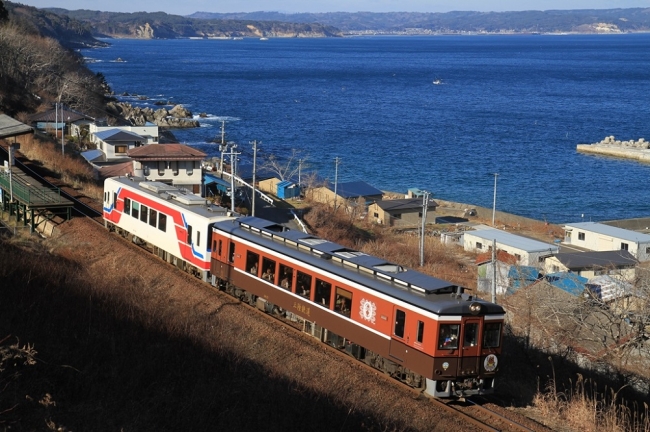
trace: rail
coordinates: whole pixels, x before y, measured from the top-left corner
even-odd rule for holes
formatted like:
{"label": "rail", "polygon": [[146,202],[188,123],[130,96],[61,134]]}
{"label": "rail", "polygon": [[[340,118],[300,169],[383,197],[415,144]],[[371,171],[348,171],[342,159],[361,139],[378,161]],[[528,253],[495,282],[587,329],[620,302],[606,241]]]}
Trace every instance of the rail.
{"label": "rail", "polygon": [[[245,181],[239,177],[235,175],[234,179],[238,184],[246,186],[253,190],[254,192],[258,194],[260,198],[272,205],[275,206],[275,203],[273,199],[259,190],[259,189],[255,188],[250,184]],[[230,177],[232,175],[229,173],[225,171],[221,173],[224,174]]]}
{"label": "rail", "polygon": [[290,209],[291,214],[293,215],[295,220],[300,227],[304,233],[308,233],[308,231],[306,227],[302,221],[295,212],[294,209]]}
{"label": "rail", "polygon": [[28,205],[41,204],[66,204],[70,201],[63,197],[59,188],[49,188],[41,186],[28,185],[21,183],[19,175],[12,175],[11,180],[9,173],[3,171],[0,176],[0,187],[13,195],[13,197]]}

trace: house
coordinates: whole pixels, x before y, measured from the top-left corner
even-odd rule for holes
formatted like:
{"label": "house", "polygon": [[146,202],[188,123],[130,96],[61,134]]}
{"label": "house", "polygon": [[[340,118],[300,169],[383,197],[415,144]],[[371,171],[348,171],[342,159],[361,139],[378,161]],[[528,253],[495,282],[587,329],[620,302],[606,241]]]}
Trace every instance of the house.
{"label": "house", "polygon": [[[307,192],[314,201],[324,203],[333,206],[347,205],[356,204],[360,198],[366,203],[382,200],[383,192],[363,181],[352,181],[354,182],[339,183],[335,185],[328,184],[324,186],[309,189]],[[334,191],[336,188],[336,194]]]}
{"label": "house", "polygon": [[463,246],[466,251],[474,251],[479,253],[492,250],[493,243],[495,243],[497,251],[505,251],[515,256],[519,265],[541,267],[545,259],[550,256],[559,252],[558,246],[495,229],[482,229],[484,230],[470,231],[465,232],[463,236]]}
{"label": "house", "polygon": [[142,126],[125,125],[121,126],[109,126],[103,121],[99,121],[89,125],[89,132],[91,137],[91,141],[96,143],[96,140],[93,140],[92,136],[100,133],[117,129],[123,131],[130,132],[139,136],[142,144],[152,144],[159,143],[159,128],[156,124],[149,122]]}
{"label": "house", "polygon": [[497,251],[494,263],[491,252],[486,252],[477,256],[476,261],[478,272],[477,292],[491,293],[494,279],[496,275],[496,293],[501,295],[506,294],[509,286],[508,274],[511,267],[517,263],[516,257],[504,251]]}
{"label": "house", "polygon": [[101,159],[95,159],[96,162],[115,162],[128,159],[128,150],[145,145],[144,138],[132,132],[115,128],[108,130],[91,134],[91,140],[102,153]]}
{"label": "house", "polygon": [[129,149],[126,155],[133,160],[133,174],[137,177],[143,177],[147,180],[160,182],[186,189],[197,195],[203,195],[203,176],[201,162],[206,156],[206,154],[187,145],[175,143],[176,144],[154,144],[141,146]]}
{"label": "house", "polygon": [[565,232],[564,244],[576,246],[596,251],[605,251],[624,250],[630,252],[638,261],[646,261],[650,259],[650,235],[608,225],[594,222],[582,222],[580,223],[568,224],[563,227]]}
{"label": "house", "polygon": [[92,117],[85,115],[63,105],[56,109],[52,109],[39,113],[31,115],[29,118],[31,122],[38,130],[45,131],[56,131],[56,135],[60,136],[59,130],[66,135],[82,138],[88,135],[90,125],[96,120]]}
{"label": "house", "polygon": [[[423,210],[423,200],[420,198],[409,198],[405,199],[385,200],[373,202],[368,208],[368,214],[373,222],[389,226],[408,226],[412,227],[421,225],[421,221]],[[425,223],[435,223],[436,215],[434,213],[437,207],[437,203],[429,199],[427,207],[427,215]]]}
{"label": "house", "polygon": [[621,250],[613,251],[593,251],[560,253],[545,259],[544,268],[547,273],[566,272],[571,272],[587,278],[592,278],[599,275],[608,275],[615,274],[626,280],[633,280],[635,273],[635,268],[638,262],[629,251]]}

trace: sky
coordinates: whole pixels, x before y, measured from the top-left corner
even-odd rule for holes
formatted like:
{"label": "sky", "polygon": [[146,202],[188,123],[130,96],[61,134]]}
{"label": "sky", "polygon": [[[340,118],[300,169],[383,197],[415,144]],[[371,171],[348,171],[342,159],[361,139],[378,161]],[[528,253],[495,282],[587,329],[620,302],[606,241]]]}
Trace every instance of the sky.
{"label": "sky", "polygon": [[650,0],[221,0],[217,1],[213,0],[114,0],[103,2],[90,2],[86,0],[14,0],[14,3],[20,3],[40,8],[57,7],[73,10],[82,9],[99,10],[113,12],[163,12],[179,15],[189,15],[197,11],[221,13],[238,12],[273,11],[288,13],[305,12],[356,12],[360,11],[381,12],[393,12],[397,11],[410,12],[489,11],[499,12],[506,11],[570,9],[650,8]]}

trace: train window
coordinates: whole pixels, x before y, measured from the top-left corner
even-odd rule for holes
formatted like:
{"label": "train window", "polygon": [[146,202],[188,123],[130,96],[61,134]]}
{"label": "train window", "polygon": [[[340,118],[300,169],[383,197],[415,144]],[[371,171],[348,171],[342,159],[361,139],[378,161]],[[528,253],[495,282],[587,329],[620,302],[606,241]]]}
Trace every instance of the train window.
{"label": "train window", "polygon": [[395,336],[402,338],[404,337],[404,331],[406,314],[403,310],[396,309],[396,314],[394,332]]}
{"label": "train window", "polygon": [[158,229],[164,232],[166,232],[166,215],[162,213],[159,213],[158,216]]}
{"label": "train window", "polygon": [[500,346],[501,323],[485,323],[484,327],[483,348],[496,348]]}
{"label": "train window", "polygon": [[290,267],[280,263],[279,269],[280,279],[279,277],[280,282],[279,283],[281,287],[291,292],[292,287],[293,275],[294,270]]}
{"label": "train window", "polygon": [[323,281],[316,278],[316,295],[314,301],[323,305],[330,307],[331,297],[331,291],[332,285],[328,282]]}
{"label": "train window", "polygon": [[157,211],[153,209],[150,208],[149,211],[149,224],[154,227],[156,227],[157,217]]}
{"label": "train window", "polygon": [[417,331],[416,340],[419,343],[423,343],[424,329],[424,322],[420,321],[418,321]]}
{"label": "train window", "polygon": [[248,251],[247,253],[246,264],[246,269],[252,274],[256,276],[258,276],[259,264],[259,254]]}
{"label": "train window", "polygon": [[229,261],[230,263],[234,263],[236,249],[236,245],[235,242],[231,241],[230,243],[229,252]]}
{"label": "train window", "polygon": [[452,350],[458,348],[458,338],[459,334],[460,326],[459,324],[441,324],[440,327],[438,349],[447,349]]}
{"label": "train window", "polygon": [[130,214],[131,201],[129,198],[125,198],[124,201],[124,209],[123,213],[126,214]]}
{"label": "train window", "polygon": [[262,277],[269,282],[273,283],[275,282],[276,266],[276,262],[268,258],[262,258],[262,268],[263,272]]}
{"label": "train window", "polygon": [[352,304],[352,292],[336,287],[335,306],[334,310],[339,313],[348,317],[350,317],[350,313]]}
{"label": "train window", "polygon": [[199,247],[200,245],[200,236],[201,232],[199,231],[197,231],[197,237],[196,246]]}
{"label": "train window", "polygon": [[222,247],[223,241],[221,240],[218,241],[218,242],[217,254],[220,258],[222,254]]}
{"label": "train window", "polygon": [[192,242],[192,232],[193,230],[191,225],[187,225],[187,237],[186,242],[187,244],[191,244]]}
{"label": "train window", "polygon": [[113,199],[112,204],[117,205],[117,194],[115,191],[113,194]]}
{"label": "train window", "polygon": [[141,206],[140,219],[141,221],[147,223],[148,211],[148,207],[147,207],[143,205]]}
{"label": "train window", "polygon": [[296,293],[306,298],[310,298],[311,288],[312,276],[298,271],[297,274],[297,286]]}
{"label": "train window", "polygon": [[464,334],[463,347],[472,347],[477,346],[478,342],[478,323],[466,323],[464,326]]}
{"label": "train window", "polygon": [[139,217],[139,210],[140,204],[136,202],[132,202],[132,211],[131,215],[135,218],[138,219]]}

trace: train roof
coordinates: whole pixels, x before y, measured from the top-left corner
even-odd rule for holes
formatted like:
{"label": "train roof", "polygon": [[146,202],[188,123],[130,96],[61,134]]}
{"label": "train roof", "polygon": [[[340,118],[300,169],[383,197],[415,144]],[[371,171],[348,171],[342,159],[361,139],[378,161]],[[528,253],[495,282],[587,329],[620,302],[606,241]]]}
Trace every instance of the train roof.
{"label": "train roof", "polygon": [[[462,292],[462,288],[452,283],[403,267],[380,258],[347,248],[341,245],[284,226],[270,221],[254,217],[244,217],[234,220],[215,223],[215,228],[266,247],[284,255],[289,256],[373,289],[386,295],[403,301],[439,315],[451,315],[468,314],[469,300],[477,300]],[[478,299],[483,306],[485,314],[501,314],[505,311],[501,306]]]}
{"label": "train roof", "polygon": [[124,186],[137,189],[139,193],[144,194],[165,201],[166,203],[184,211],[191,212],[207,219],[212,219],[216,217],[229,217],[233,215],[228,209],[218,206],[212,204],[204,198],[172,185],[155,181],[146,181],[142,178],[130,176],[128,177],[113,177],[107,180],[112,180]]}

